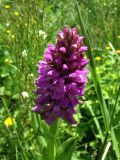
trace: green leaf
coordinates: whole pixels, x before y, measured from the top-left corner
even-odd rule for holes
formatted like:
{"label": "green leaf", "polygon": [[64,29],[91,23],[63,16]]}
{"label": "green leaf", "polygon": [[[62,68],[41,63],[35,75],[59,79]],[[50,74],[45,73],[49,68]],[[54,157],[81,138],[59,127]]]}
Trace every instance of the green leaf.
{"label": "green leaf", "polygon": [[4,78],[9,76],[9,73],[1,73],[1,78]]}
{"label": "green leaf", "polygon": [[1,87],[0,88],[0,96],[3,96],[5,93],[5,87],[3,86]]}
{"label": "green leaf", "polygon": [[38,138],[39,144],[43,147],[41,148],[46,148],[47,147],[47,143],[44,137],[42,136],[38,136]]}
{"label": "green leaf", "polygon": [[49,129],[50,133],[54,135],[55,136],[58,130],[58,126],[60,121],[56,120],[53,125],[52,123],[49,127]]}
{"label": "green leaf", "polygon": [[12,99],[16,100],[20,98],[19,94],[14,94],[12,97]]}
{"label": "green leaf", "polygon": [[39,120],[40,122],[40,124],[43,130],[43,133],[48,133],[49,132],[49,128],[47,123],[43,120]]}
{"label": "green leaf", "polygon": [[32,112],[30,112],[30,116],[32,124],[32,126],[35,132],[38,130],[39,126],[36,114]]}
{"label": "green leaf", "polygon": [[56,156],[56,160],[71,160],[73,152],[75,149],[75,139],[77,138],[73,137],[71,138],[70,138],[63,142],[57,150]]}

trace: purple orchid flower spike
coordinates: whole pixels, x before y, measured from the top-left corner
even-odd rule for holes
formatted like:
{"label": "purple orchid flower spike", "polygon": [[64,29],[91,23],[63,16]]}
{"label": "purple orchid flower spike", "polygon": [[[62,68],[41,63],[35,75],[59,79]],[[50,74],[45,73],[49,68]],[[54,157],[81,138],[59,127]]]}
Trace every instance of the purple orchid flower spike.
{"label": "purple orchid flower spike", "polygon": [[33,111],[40,114],[42,118],[43,119],[49,124],[51,124],[55,122],[59,117],[65,120],[71,124],[75,123],[73,116],[76,113],[75,106],[81,102],[78,100],[78,96],[83,96],[84,94],[85,87],[87,82],[87,78],[86,75],[88,74],[88,70],[85,68],[89,61],[88,59],[84,58],[83,54],[87,50],[87,46],[82,46],[83,36],[79,36],[77,31],[76,28],[67,28],[67,27],[63,29],[65,30],[59,32],[58,35],[58,39],[56,45],[49,44],[45,52],[43,61],[39,61],[38,68],[38,72],[39,76],[37,80],[36,79],[36,84],[38,88],[36,92],[37,95],[38,93],[38,97],[36,101],[36,106],[32,108]]}

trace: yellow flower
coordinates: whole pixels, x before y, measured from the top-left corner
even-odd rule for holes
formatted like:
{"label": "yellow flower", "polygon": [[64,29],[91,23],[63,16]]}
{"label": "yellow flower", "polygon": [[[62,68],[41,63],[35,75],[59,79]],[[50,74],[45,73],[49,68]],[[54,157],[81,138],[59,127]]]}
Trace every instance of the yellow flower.
{"label": "yellow flower", "polygon": [[11,30],[6,30],[6,33],[10,34],[11,32]]}
{"label": "yellow flower", "polygon": [[19,12],[17,11],[16,11],[13,13],[17,16],[19,16]]}
{"label": "yellow flower", "polygon": [[10,7],[10,5],[5,5],[4,7],[7,9],[11,8]]}
{"label": "yellow flower", "polygon": [[13,119],[10,117],[9,117],[5,119],[4,123],[6,127],[12,126],[14,123],[14,119]]}
{"label": "yellow flower", "polygon": [[87,56],[85,54],[84,58],[87,59]]}
{"label": "yellow flower", "polygon": [[15,35],[12,35],[11,38],[14,39],[15,37]]}
{"label": "yellow flower", "polygon": [[106,46],[106,49],[109,50],[111,48],[108,46]]}
{"label": "yellow flower", "polygon": [[120,35],[116,38],[120,39]]}
{"label": "yellow flower", "polygon": [[7,64],[12,64],[13,63],[12,60],[8,59],[6,59],[3,61]]}
{"label": "yellow flower", "polygon": [[116,50],[117,53],[120,54],[120,50]]}
{"label": "yellow flower", "polygon": [[101,57],[97,56],[99,57],[95,57],[95,60],[100,61],[101,59]]}

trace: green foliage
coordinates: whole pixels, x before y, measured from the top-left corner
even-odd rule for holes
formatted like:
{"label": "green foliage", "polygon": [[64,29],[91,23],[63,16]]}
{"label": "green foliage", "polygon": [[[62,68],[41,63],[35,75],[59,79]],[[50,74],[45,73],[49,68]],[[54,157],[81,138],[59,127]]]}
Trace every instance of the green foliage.
{"label": "green foliage", "polygon": [[[118,22],[120,6],[118,1],[102,0],[82,0],[78,1],[78,8],[76,8],[76,4],[74,0],[66,0],[62,1],[56,0],[22,0],[18,1],[12,0],[1,0],[0,3],[0,81],[0,135],[0,160],[31,160],[71,160],[93,160],[101,158],[105,152],[107,142],[113,142],[106,155],[108,160],[119,158],[120,144],[120,138],[119,134],[120,130],[120,101],[119,97],[120,69],[120,35],[119,31],[120,21]],[[62,120],[60,120],[52,126],[48,126],[40,117],[31,111],[32,106],[34,106],[35,90],[34,82],[37,76],[37,64],[40,59],[42,59],[44,51],[48,43],[54,43],[56,40],[56,33],[64,28],[66,26],[77,27],[81,36],[84,32],[85,42],[90,47],[87,55],[90,60],[90,64],[89,68],[90,72],[88,76],[89,81],[86,89],[86,93],[83,99],[82,98],[83,103],[76,107],[78,113],[74,116],[78,123],[75,125],[71,126]],[[81,17],[79,17],[77,9],[80,9]],[[4,123],[6,119],[8,123]]]}
{"label": "green foliage", "polygon": [[62,160],[60,159],[69,160],[67,159],[71,160],[72,154],[75,149],[75,140],[78,138],[76,137],[72,137],[70,138],[65,141],[58,147],[56,155],[56,160]]}

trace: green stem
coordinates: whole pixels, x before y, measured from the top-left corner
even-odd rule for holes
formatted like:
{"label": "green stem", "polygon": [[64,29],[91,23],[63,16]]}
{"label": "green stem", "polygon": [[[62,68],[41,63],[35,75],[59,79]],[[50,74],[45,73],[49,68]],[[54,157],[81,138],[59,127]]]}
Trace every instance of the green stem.
{"label": "green stem", "polygon": [[108,132],[105,137],[104,142],[101,148],[100,154],[98,160],[101,160],[105,149],[105,147],[108,141],[109,136]]}
{"label": "green stem", "polygon": [[55,147],[56,140],[56,136],[58,129],[58,121],[57,121],[49,127],[49,131],[52,136],[53,137],[48,137],[47,140],[47,159],[50,160],[55,160],[56,154],[56,145]]}
{"label": "green stem", "polygon": [[50,138],[47,142],[48,146],[47,147],[47,156],[49,160],[55,160],[55,138],[51,139]]}

